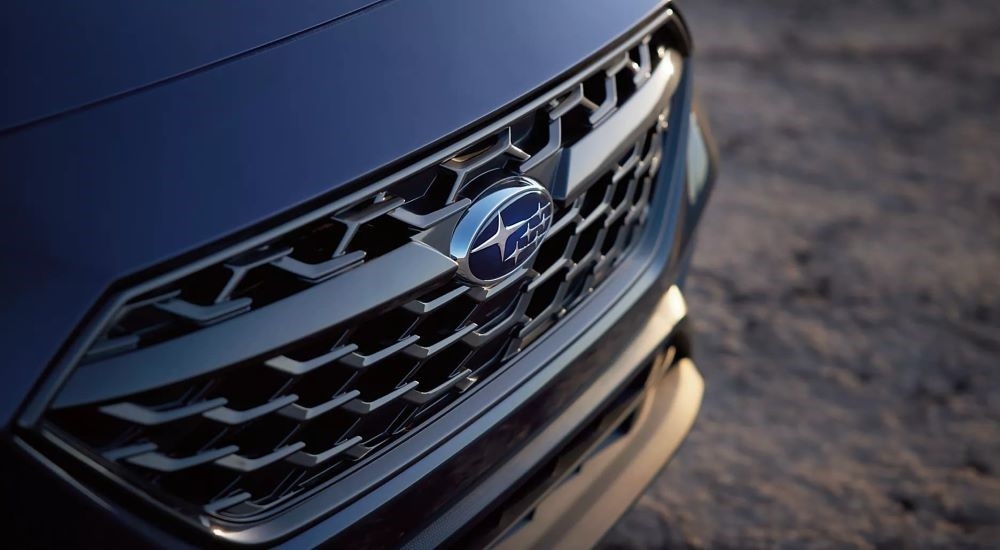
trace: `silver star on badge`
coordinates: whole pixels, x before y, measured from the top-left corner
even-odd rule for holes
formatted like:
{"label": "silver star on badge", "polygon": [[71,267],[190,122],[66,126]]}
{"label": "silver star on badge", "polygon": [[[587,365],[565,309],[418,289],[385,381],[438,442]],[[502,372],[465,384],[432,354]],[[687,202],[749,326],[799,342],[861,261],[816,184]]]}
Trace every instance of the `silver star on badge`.
{"label": "silver star on badge", "polygon": [[471,250],[470,254],[477,252],[495,245],[500,247],[501,259],[505,262],[510,258],[506,252],[506,246],[508,238],[518,229],[529,222],[530,219],[521,221],[509,226],[506,225],[502,217],[502,213],[497,213],[498,225],[496,233],[483,243],[477,247]]}

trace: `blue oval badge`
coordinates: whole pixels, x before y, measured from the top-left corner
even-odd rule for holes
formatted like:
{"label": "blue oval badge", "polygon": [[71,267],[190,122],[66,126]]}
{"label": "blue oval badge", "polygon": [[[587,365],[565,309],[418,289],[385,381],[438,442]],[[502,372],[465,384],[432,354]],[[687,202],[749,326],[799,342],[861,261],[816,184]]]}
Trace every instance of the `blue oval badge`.
{"label": "blue oval badge", "polygon": [[477,199],[458,223],[451,242],[451,255],[458,263],[460,276],[470,282],[484,286],[489,286],[502,280],[533,258],[551,225],[553,214],[552,200],[546,189],[538,183],[528,178],[517,176],[501,180],[489,191]]}

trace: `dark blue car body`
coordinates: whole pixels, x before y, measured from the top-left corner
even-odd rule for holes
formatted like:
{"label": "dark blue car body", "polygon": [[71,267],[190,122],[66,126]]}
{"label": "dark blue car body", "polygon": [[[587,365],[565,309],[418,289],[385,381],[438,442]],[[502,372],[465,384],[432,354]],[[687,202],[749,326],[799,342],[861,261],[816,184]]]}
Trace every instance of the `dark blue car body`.
{"label": "dark blue car body", "polygon": [[[617,296],[593,297],[615,313],[605,320],[566,318],[568,339],[548,338],[527,353],[547,357],[506,387],[524,392],[512,401],[483,397],[504,382],[499,377],[461,402],[466,420],[497,417],[477,426],[436,422],[421,435],[439,430],[433,445],[410,438],[390,451],[414,457],[333,496],[315,495],[281,517],[302,512],[297,520],[268,521],[233,529],[185,524],[110,478],[101,466],[52,443],[39,426],[49,401],[74,367],[67,366],[89,324],[118,293],[294,220],[465,137],[565,80],[670,8],[658,0],[353,0],[229,3],[194,0],[157,4],[109,0],[89,3],[14,1],[0,6],[0,94],[0,254],[5,260],[0,272],[0,349],[4,349],[0,393],[0,434],[6,518],[15,518],[17,538],[32,544],[205,544],[209,543],[313,545],[328,542],[377,546],[495,543],[511,526],[498,520],[484,527],[484,519],[514,501],[527,515],[539,498],[523,496],[539,468],[628,381],[625,373],[598,395],[585,392],[623,360],[666,296],[677,297],[709,185],[692,195],[686,166],[689,135],[702,135],[690,113],[693,64],[687,56],[667,138],[658,199],[666,216],[661,234],[642,245],[644,262]],[[564,364],[539,378],[573,344],[574,382],[557,390],[547,385]],[[656,338],[682,338],[682,323],[668,327]],[[516,470],[501,467],[531,449]],[[500,436],[493,433],[503,421],[511,424]],[[620,368],[631,373],[642,360]]]}

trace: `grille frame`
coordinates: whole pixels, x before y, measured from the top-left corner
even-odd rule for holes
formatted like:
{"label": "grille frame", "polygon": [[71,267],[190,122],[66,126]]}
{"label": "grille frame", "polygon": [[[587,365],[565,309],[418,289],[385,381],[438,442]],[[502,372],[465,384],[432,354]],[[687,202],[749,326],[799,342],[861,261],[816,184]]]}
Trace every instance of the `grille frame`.
{"label": "grille frame", "polygon": [[[92,345],[101,327],[105,326],[111,315],[124,304],[148,291],[233,255],[250,250],[282,234],[312,222],[406,178],[424,169],[496,132],[522,115],[539,108],[548,101],[565,93],[594,70],[625,51],[634,37],[644,35],[658,26],[667,24],[668,19],[677,15],[666,9],[653,20],[640,26],[640,30],[627,33],[625,44],[604,55],[597,61],[586,62],[586,69],[577,71],[562,85],[550,90],[507,115],[492,117],[495,121],[433,155],[425,155],[423,159],[387,177],[356,190],[343,197],[309,213],[259,233],[255,236],[188,264],[181,268],[159,276],[114,295],[113,299],[101,302],[105,305],[83,332],[86,337],[73,340],[65,355],[71,358],[63,361],[62,368],[57,368],[55,376],[48,377],[41,391],[20,419],[21,426],[41,435],[58,446],[74,454],[83,454],[56,432],[41,425],[42,415],[86,349]],[[643,227],[643,236],[658,232],[666,221],[659,220]],[[460,402],[461,398],[443,410],[437,412],[433,418],[446,414]],[[330,489],[331,485],[327,484],[312,491],[296,502],[301,502],[317,491]],[[100,471],[100,464],[84,456],[79,456]],[[558,331],[547,331],[532,347]],[[419,427],[404,437],[411,438],[420,432]],[[116,482],[120,482],[113,472],[104,472]],[[578,313],[584,307],[577,307],[570,315]],[[510,368],[511,364],[504,364],[502,369]],[[479,385],[472,391],[477,391],[484,385]],[[126,488],[133,489],[126,481]],[[161,504],[154,499],[152,503]]]}

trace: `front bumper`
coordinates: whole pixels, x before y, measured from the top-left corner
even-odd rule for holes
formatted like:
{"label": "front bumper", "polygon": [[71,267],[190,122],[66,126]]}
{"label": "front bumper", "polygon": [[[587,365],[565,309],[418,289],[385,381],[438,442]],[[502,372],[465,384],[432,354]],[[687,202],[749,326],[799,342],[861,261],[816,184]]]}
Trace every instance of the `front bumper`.
{"label": "front bumper", "polygon": [[[500,546],[507,548],[581,548],[591,545],[610,529],[678,448],[694,422],[702,397],[704,386],[703,380],[692,359],[684,358],[674,365],[662,362],[657,365],[670,369],[653,369],[646,383],[645,394],[634,409],[612,424],[594,448],[589,450],[569,471],[513,528],[513,532],[501,541]],[[661,360],[671,359],[664,355]]]}

